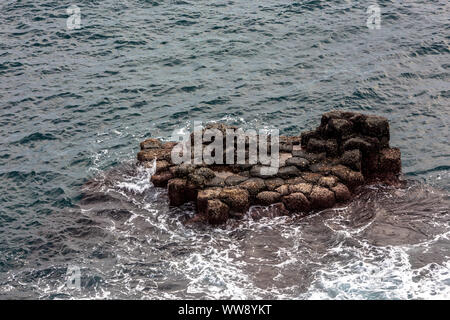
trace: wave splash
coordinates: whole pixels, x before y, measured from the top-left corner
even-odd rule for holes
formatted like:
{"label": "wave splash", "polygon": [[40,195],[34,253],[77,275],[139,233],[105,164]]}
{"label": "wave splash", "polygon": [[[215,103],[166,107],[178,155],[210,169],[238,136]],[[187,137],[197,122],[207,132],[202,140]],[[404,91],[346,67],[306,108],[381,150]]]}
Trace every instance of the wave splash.
{"label": "wave splash", "polygon": [[[80,208],[88,219],[100,219],[99,224],[115,242],[101,244],[102,250],[114,252],[114,267],[100,270],[104,282],[95,290],[107,290],[109,298],[132,297],[153,299],[168,298],[243,299],[247,298],[304,299],[412,299],[448,297],[450,277],[448,271],[449,261],[444,249],[450,247],[448,210],[449,195],[422,183],[408,182],[406,188],[398,189],[379,185],[367,187],[361,191],[356,200],[344,206],[318,212],[304,218],[295,216],[253,220],[249,213],[242,221],[233,221],[220,228],[186,225],[185,221],[193,215],[193,207],[190,203],[180,208],[168,208],[166,190],[152,187],[149,178],[153,169],[144,169],[127,163],[106,173],[98,180],[87,184]],[[80,296],[91,297],[93,293],[85,293]]]}

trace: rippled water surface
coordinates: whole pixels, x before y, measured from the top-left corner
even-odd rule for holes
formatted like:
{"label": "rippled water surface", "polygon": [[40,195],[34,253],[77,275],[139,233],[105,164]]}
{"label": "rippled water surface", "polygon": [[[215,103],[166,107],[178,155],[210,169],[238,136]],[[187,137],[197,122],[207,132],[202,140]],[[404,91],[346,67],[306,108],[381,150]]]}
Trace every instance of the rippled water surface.
{"label": "rippled water surface", "polygon": [[[450,101],[449,6],[447,1],[378,1],[382,14],[380,30],[369,30],[366,25],[368,1],[274,1],[75,0],[68,2],[42,0],[6,1],[0,2],[0,240],[0,298],[66,299],[71,298],[133,298],[137,299],[196,298],[367,299],[450,298],[449,137]],[[166,190],[154,188],[149,181],[150,172],[135,166],[138,142],[149,136],[168,139],[173,130],[189,128],[191,120],[219,120],[246,127],[276,126],[283,134],[296,134],[316,126],[322,113],[336,107],[386,116],[391,122],[391,145],[401,148],[406,187],[367,186],[349,205],[313,214],[302,220],[295,216],[255,221],[249,218],[218,228],[186,226],[183,222],[194,213],[192,206],[168,208]],[[67,8],[71,3],[81,8],[82,22],[80,30],[66,30]],[[81,291],[66,288],[67,266],[81,267]]]}

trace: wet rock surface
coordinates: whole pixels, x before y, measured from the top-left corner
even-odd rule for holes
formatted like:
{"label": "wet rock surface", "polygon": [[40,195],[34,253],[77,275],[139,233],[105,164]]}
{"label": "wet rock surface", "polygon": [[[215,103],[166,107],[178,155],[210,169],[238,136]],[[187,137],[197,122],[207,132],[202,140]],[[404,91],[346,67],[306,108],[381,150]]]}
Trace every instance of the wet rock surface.
{"label": "wet rock surface", "polygon": [[[196,221],[205,221],[215,226],[224,223],[230,218],[239,219],[248,212],[253,218],[272,217],[296,213],[306,214],[334,206],[352,199],[360,186],[374,182],[390,184],[398,184],[401,171],[401,157],[400,150],[389,146],[390,133],[388,119],[378,116],[342,111],[332,111],[322,115],[320,125],[314,130],[302,133],[298,136],[280,136],[278,145],[279,153],[279,168],[274,172],[267,172],[268,166],[257,161],[252,161],[249,155],[249,139],[245,137],[236,138],[245,146],[245,163],[235,164],[227,164],[225,154],[223,158],[223,162],[209,165],[204,162],[197,164],[174,164],[171,159],[171,152],[177,143],[171,142],[164,143],[155,138],[147,139],[140,144],[141,149],[137,157],[139,162],[147,167],[155,168],[151,180],[156,187],[167,187],[170,205],[179,206],[187,202],[195,202],[197,209]],[[224,155],[227,149],[225,134],[226,130],[236,128],[217,123],[206,127],[224,133],[222,141],[210,141],[202,143],[203,151],[213,143],[222,143]],[[236,161],[236,149],[237,143],[233,141],[234,149],[231,150]],[[194,146],[195,136],[193,132],[190,141]],[[253,206],[263,206],[253,210],[248,209]],[[268,140],[268,150],[273,147]]]}

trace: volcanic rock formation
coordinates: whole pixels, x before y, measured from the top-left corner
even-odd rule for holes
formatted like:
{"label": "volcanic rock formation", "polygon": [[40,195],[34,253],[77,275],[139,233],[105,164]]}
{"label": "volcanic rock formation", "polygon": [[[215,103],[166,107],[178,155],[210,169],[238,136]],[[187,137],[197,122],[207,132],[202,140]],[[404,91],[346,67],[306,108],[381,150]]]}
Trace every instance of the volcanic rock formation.
{"label": "volcanic rock formation", "polygon": [[[229,218],[239,219],[247,212],[250,206],[257,205],[269,206],[267,210],[256,211],[259,219],[262,212],[269,217],[296,213],[307,214],[316,210],[333,207],[335,204],[349,201],[361,185],[377,182],[393,184],[398,182],[401,171],[401,156],[398,148],[391,148],[389,144],[390,136],[388,119],[380,116],[341,111],[332,111],[322,115],[320,126],[299,136],[279,136],[279,169],[275,175],[265,175],[260,163],[251,164],[246,148],[246,164],[185,164],[175,165],[171,159],[171,152],[177,143],[171,142],[164,143],[154,137],[140,143],[141,150],[136,158],[143,165],[156,168],[151,180],[156,187],[167,187],[170,205],[177,206],[190,201],[196,203],[197,215],[193,220],[207,222],[215,225],[225,223]],[[233,128],[222,124],[213,124],[208,127],[224,132],[228,128]],[[225,150],[226,143],[224,134],[223,146]],[[209,144],[203,142],[203,149]],[[193,138],[188,142],[193,144]]]}

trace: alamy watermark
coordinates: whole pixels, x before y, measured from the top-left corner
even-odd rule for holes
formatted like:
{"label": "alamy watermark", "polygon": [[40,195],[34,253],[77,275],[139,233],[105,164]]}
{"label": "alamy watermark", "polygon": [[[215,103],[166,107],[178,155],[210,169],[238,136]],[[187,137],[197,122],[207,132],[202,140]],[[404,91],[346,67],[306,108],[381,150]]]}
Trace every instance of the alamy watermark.
{"label": "alamy watermark", "polygon": [[70,266],[67,268],[66,277],[66,285],[68,289],[72,289],[81,290],[81,269],[77,266]]}
{"label": "alamy watermark", "polygon": [[[367,8],[366,13],[368,16],[366,22],[367,27],[372,30],[381,28],[381,9],[377,3],[373,3]],[[73,30],[81,28],[81,9],[76,5],[71,5],[65,10],[69,16],[66,21],[66,25],[68,30]],[[122,0],[121,4],[125,5],[126,8],[130,8],[132,6],[126,0]],[[351,0],[347,0],[348,3],[351,4]]]}
{"label": "alamy watermark", "polygon": [[81,11],[79,7],[75,5],[70,5],[66,10],[66,11],[69,16],[66,21],[66,25],[68,30],[80,29],[81,27]]}
{"label": "alamy watermark", "polygon": [[366,24],[368,28],[372,30],[381,28],[381,10],[378,4],[373,4],[368,7],[368,8],[366,12],[369,16],[368,16]]}

